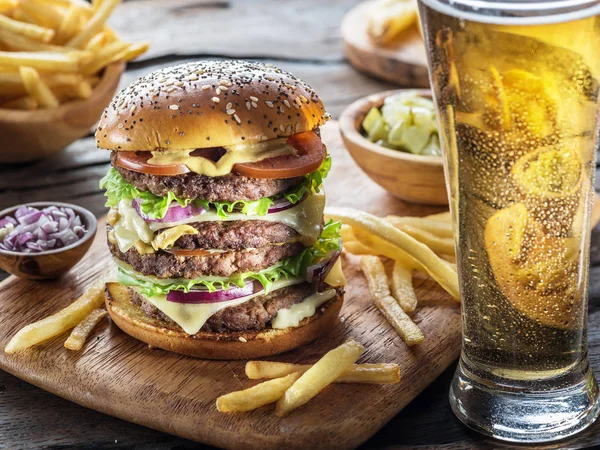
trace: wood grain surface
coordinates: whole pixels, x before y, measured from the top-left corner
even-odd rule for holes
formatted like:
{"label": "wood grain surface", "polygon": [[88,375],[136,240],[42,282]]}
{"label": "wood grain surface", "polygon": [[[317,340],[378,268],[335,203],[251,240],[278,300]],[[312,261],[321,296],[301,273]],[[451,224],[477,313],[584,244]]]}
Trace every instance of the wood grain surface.
{"label": "wood grain surface", "polygon": [[[375,79],[353,69],[344,56],[344,46],[340,26],[344,15],[363,0],[270,0],[125,0],[109,22],[123,38],[151,40],[151,52],[141,60],[129,64],[121,80],[121,87],[155,69],[189,60],[232,58],[255,59],[274,64],[301,77],[318,91],[330,113],[336,118],[345,106],[363,96],[394,88],[395,84]],[[49,393],[0,370],[0,449],[77,449],[96,450],[119,449],[153,450],[209,449],[209,447],[96,412]],[[109,164],[109,153],[95,149],[94,140],[88,136],[70,145],[65,151],[36,164],[0,165],[0,210],[24,202],[51,200],[75,203],[92,210],[97,217],[105,214],[104,198],[98,187],[98,180],[105,174]],[[452,364],[426,389],[376,434],[362,445],[361,449],[442,449],[447,450],[501,448],[537,449],[542,447],[518,447],[493,441],[469,430],[454,417],[448,402],[448,391],[456,364]],[[600,231],[592,234],[590,284],[589,353],[596,374],[600,374]],[[377,199],[369,210],[376,213],[378,207],[401,208],[411,214],[419,213],[412,206],[388,196],[368,180],[347,178],[346,186],[337,194],[330,191],[330,200],[346,196],[342,203],[352,206],[354,195],[364,189],[379,189]],[[600,444],[600,421],[584,432],[551,448],[594,448]],[[300,39],[287,37],[296,27],[302,30]],[[600,188],[600,174],[596,174],[596,188]],[[0,143],[0,151],[13,150]],[[0,280],[8,275],[0,270]],[[404,87],[418,87],[411,83]]]}
{"label": "wood grain surface", "polygon": [[[432,279],[419,275],[414,285],[421,305],[413,317],[426,336],[425,342],[410,350],[372,304],[369,292],[359,267],[359,258],[349,254],[343,261],[348,282],[341,319],[329,334],[308,345],[273,359],[294,362],[310,362],[351,336],[367,347],[361,362],[398,362],[402,368],[402,381],[395,385],[333,385],[307,405],[284,419],[276,417],[270,406],[245,414],[223,414],[216,411],[213,400],[219,395],[255,384],[244,377],[244,363],[200,360],[149,348],[120,331],[115,325],[105,322],[82,352],[71,352],[63,348],[64,336],[16,355],[0,354],[1,368],[39,387],[93,409],[179,436],[221,447],[240,448],[308,448],[322,445],[328,448],[353,448],[368,439],[442,372],[458,355],[460,344],[460,311],[458,306]],[[0,287],[2,294],[0,344],[1,348],[21,326],[45,316],[70,302],[108,266],[110,257],[105,244],[104,228],[100,222],[98,234],[88,255],[67,275],[57,282],[37,283],[9,277]],[[340,144],[336,122],[323,128],[324,140],[332,155],[334,166],[326,187],[331,205],[345,204],[352,197],[352,206],[383,214],[406,214],[401,205],[389,203],[385,194],[358,170]],[[353,197],[346,195],[350,179],[356,193]]]}
{"label": "wood grain surface", "polygon": [[341,28],[346,56],[351,64],[358,70],[385,81],[399,85],[408,85],[412,87],[429,87],[429,78],[427,70],[427,59],[423,40],[416,23],[407,29],[398,37],[397,41],[385,46],[376,46],[371,40],[367,32],[369,12],[373,10],[373,1],[368,1],[360,4],[347,13],[343,20]]}

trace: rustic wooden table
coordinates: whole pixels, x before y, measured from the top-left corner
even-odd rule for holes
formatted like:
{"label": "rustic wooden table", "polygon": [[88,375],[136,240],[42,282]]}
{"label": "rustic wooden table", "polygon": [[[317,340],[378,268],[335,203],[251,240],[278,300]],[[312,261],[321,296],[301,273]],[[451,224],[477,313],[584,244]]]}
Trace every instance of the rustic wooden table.
{"label": "rustic wooden table", "polygon": [[[343,15],[360,0],[254,0],[170,0],[132,0],[121,6],[110,24],[125,38],[139,40],[150,39],[153,47],[141,60],[130,64],[121,82],[124,86],[143,74],[164,66],[187,60],[218,58],[244,58],[271,62],[303,78],[320,93],[334,119],[347,104],[365,95],[394,87],[356,72],[344,59],[339,26]],[[0,448],[71,448],[108,449],[118,448],[155,449],[186,449],[206,447],[89,410],[52,395],[0,371]],[[97,151],[91,135],[72,144],[64,153],[35,164],[0,167],[0,210],[18,203],[46,200],[66,201],[84,206],[99,216],[105,214],[104,199],[97,182],[109,166],[108,152]],[[485,438],[466,429],[453,416],[447,400],[448,389],[455,367],[451,367],[378,433],[363,445],[365,449],[386,448],[455,449],[514,448]],[[592,235],[592,251],[590,281],[590,357],[596,373],[600,375],[600,234]],[[542,448],[589,448],[600,444],[600,422],[569,441]],[[0,279],[7,277],[0,270]]]}

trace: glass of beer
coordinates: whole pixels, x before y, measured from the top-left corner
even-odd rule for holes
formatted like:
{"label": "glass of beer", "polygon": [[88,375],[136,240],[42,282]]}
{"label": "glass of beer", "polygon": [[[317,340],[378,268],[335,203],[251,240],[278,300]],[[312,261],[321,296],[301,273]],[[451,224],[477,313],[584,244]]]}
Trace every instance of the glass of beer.
{"label": "glass of beer", "polygon": [[590,425],[599,414],[598,387],[587,361],[587,307],[590,228],[594,191],[595,157],[598,147],[599,124],[597,117],[600,76],[600,0],[504,1],[470,0],[419,0],[419,13],[429,60],[430,77],[436,104],[455,234],[462,305],[463,337],[462,355],[450,391],[450,402],[457,417],[468,426],[493,437],[514,442],[543,442],[564,438]]}

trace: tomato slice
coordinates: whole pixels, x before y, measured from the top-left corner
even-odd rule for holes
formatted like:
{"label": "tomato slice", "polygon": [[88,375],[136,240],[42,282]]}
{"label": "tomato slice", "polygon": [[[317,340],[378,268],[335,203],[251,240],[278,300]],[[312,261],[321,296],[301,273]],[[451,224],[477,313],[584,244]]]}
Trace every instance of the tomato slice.
{"label": "tomato slice", "polygon": [[[189,168],[184,164],[157,165],[149,164],[147,161],[152,157],[151,153],[146,151],[142,152],[127,152],[123,151],[117,153],[116,163],[121,167],[134,171],[154,175],[171,176],[184,174],[190,172]],[[201,156],[216,161],[225,154],[225,150],[221,147],[216,147],[212,148],[207,148],[197,149],[190,153],[190,156]]]}
{"label": "tomato slice", "polygon": [[291,178],[301,176],[315,171],[319,168],[326,156],[326,149],[319,136],[313,132],[309,131],[293,135],[288,138],[287,143],[293,147],[298,151],[298,155],[285,155],[267,159],[258,162],[250,163],[238,163],[233,167],[233,171],[242,175],[255,178]]}
{"label": "tomato slice", "polygon": [[145,152],[118,151],[116,158],[116,164],[123,168],[133,171],[147,174],[163,176],[171,176],[184,174],[191,172],[185,164],[156,165],[146,163],[152,156],[151,152],[143,151]]}
{"label": "tomato slice", "polygon": [[[291,178],[301,176],[313,172],[319,168],[326,156],[326,149],[320,138],[315,132],[310,131],[293,135],[288,138],[287,143],[297,150],[298,155],[284,155],[252,163],[239,163],[234,165],[233,172],[252,178]],[[149,152],[117,151],[116,164],[126,169],[147,174],[163,176],[174,176],[189,173],[189,168],[184,164],[154,165],[147,162],[153,155]],[[200,156],[216,161],[224,155],[225,151],[222,147],[195,149],[189,156]]]}

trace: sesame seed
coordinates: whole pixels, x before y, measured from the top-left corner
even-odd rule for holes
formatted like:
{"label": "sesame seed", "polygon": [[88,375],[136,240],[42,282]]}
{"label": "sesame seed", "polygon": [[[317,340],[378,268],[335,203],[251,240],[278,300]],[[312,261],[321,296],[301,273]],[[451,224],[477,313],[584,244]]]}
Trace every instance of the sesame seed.
{"label": "sesame seed", "polygon": [[285,132],[285,128],[283,124],[281,124],[279,125],[279,129],[281,132]]}
{"label": "sesame seed", "polygon": [[230,80],[223,79],[219,81],[219,84],[222,85],[227,86],[231,86],[231,82],[228,81]]}
{"label": "sesame seed", "polygon": [[252,107],[257,108],[258,108],[258,107],[257,103],[253,101],[254,102],[251,102]]}
{"label": "sesame seed", "polygon": [[221,100],[217,97],[212,97],[211,101],[212,100],[215,103],[219,103],[220,101]]}
{"label": "sesame seed", "polygon": [[295,128],[295,132],[298,133],[301,125],[298,121],[298,123],[296,123]]}
{"label": "sesame seed", "polygon": [[239,337],[239,341],[240,341],[244,343],[248,342],[247,341],[247,339],[242,336]]}
{"label": "sesame seed", "polygon": [[254,102],[258,102],[258,98],[254,96],[250,96],[250,98],[249,96],[250,100]]}
{"label": "sesame seed", "polygon": [[286,99],[285,98],[283,102],[286,107],[290,108],[290,104],[288,100]]}
{"label": "sesame seed", "polygon": [[307,103],[308,103],[308,99],[305,96],[301,95],[298,97],[303,101]]}
{"label": "sesame seed", "polygon": [[247,110],[250,110],[251,109],[251,105],[249,101],[246,101],[245,103]]}
{"label": "sesame seed", "polygon": [[235,113],[235,109],[227,109],[226,112],[229,115],[231,115]]}
{"label": "sesame seed", "polygon": [[283,105],[282,107],[281,105],[279,109],[281,113],[284,113],[285,109],[284,111]]}
{"label": "sesame seed", "polygon": [[235,119],[237,123],[240,124],[241,124],[241,121],[237,114],[233,114],[234,121]]}
{"label": "sesame seed", "polygon": [[230,89],[226,86],[220,86],[219,90],[220,89],[222,91],[227,91]]}
{"label": "sesame seed", "polygon": [[124,124],[123,123],[119,123],[117,126],[117,128],[121,129],[124,128]]}
{"label": "sesame seed", "polygon": [[175,104],[171,104],[173,105],[169,105],[169,109],[174,110],[178,110],[180,109],[179,105]]}
{"label": "sesame seed", "polygon": [[169,93],[173,92],[176,88],[173,86],[170,87],[165,90],[168,94]]}
{"label": "sesame seed", "polygon": [[221,94],[221,89],[219,88],[216,89],[216,94],[219,95]]}
{"label": "sesame seed", "polygon": [[265,102],[268,107],[273,108],[274,106],[272,102],[267,100],[266,102],[265,100]]}
{"label": "sesame seed", "polygon": [[180,87],[184,85],[184,83],[180,81],[178,81],[174,83],[176,85],[174,86],[178,86]]}
{"label": "sesame seed", "polygon": [[187,75],[189,76],[185,77],[185,80],[190,81],[194,81],[198,80],[198,77],[195,75]]}
{"label": "sesame seed", "polygon": [[174,83],[174,81],[172,80],[162,83],[166,86],[172,86]]}
{"label": "sesame seed", "polygon": [[301,107],[298,103],[294,102],[296,103],[293,103],[294,107],[297,109],[301,109]]}
{"label": "sesame seed", "polygon": [[133,105],[130,109],[130,112],[133,114],[137,108],[137,105]]}
{"label": "sesame seed", "polygon": [[268,137],[266,135],[262,135],[264,136],[261,136],[261,140],[264,140],[262,141],[267,140],[268,140]]}
{"label": "sesame seed", "polygon": [[211,88],[211,86],[209,85],[204,85],[200,88],[203,90],[207,90]]}
{"label": "sesame seed", "polygon": [[289,124],[286,128],[286,132],[289,134],[291,134],[292,130],[292,126],[290,125]]}
{"label": "sesame seed", "polygon": [[228,104],[227,102],[226,109],[232,109],[232,105],[233,106],[231,102],[229,102]]}
{"label": "sesame seed", "polygon": [[296,97],[294,100],[295,103],[299,105],[300,105],[302,101],[300,97]]}

